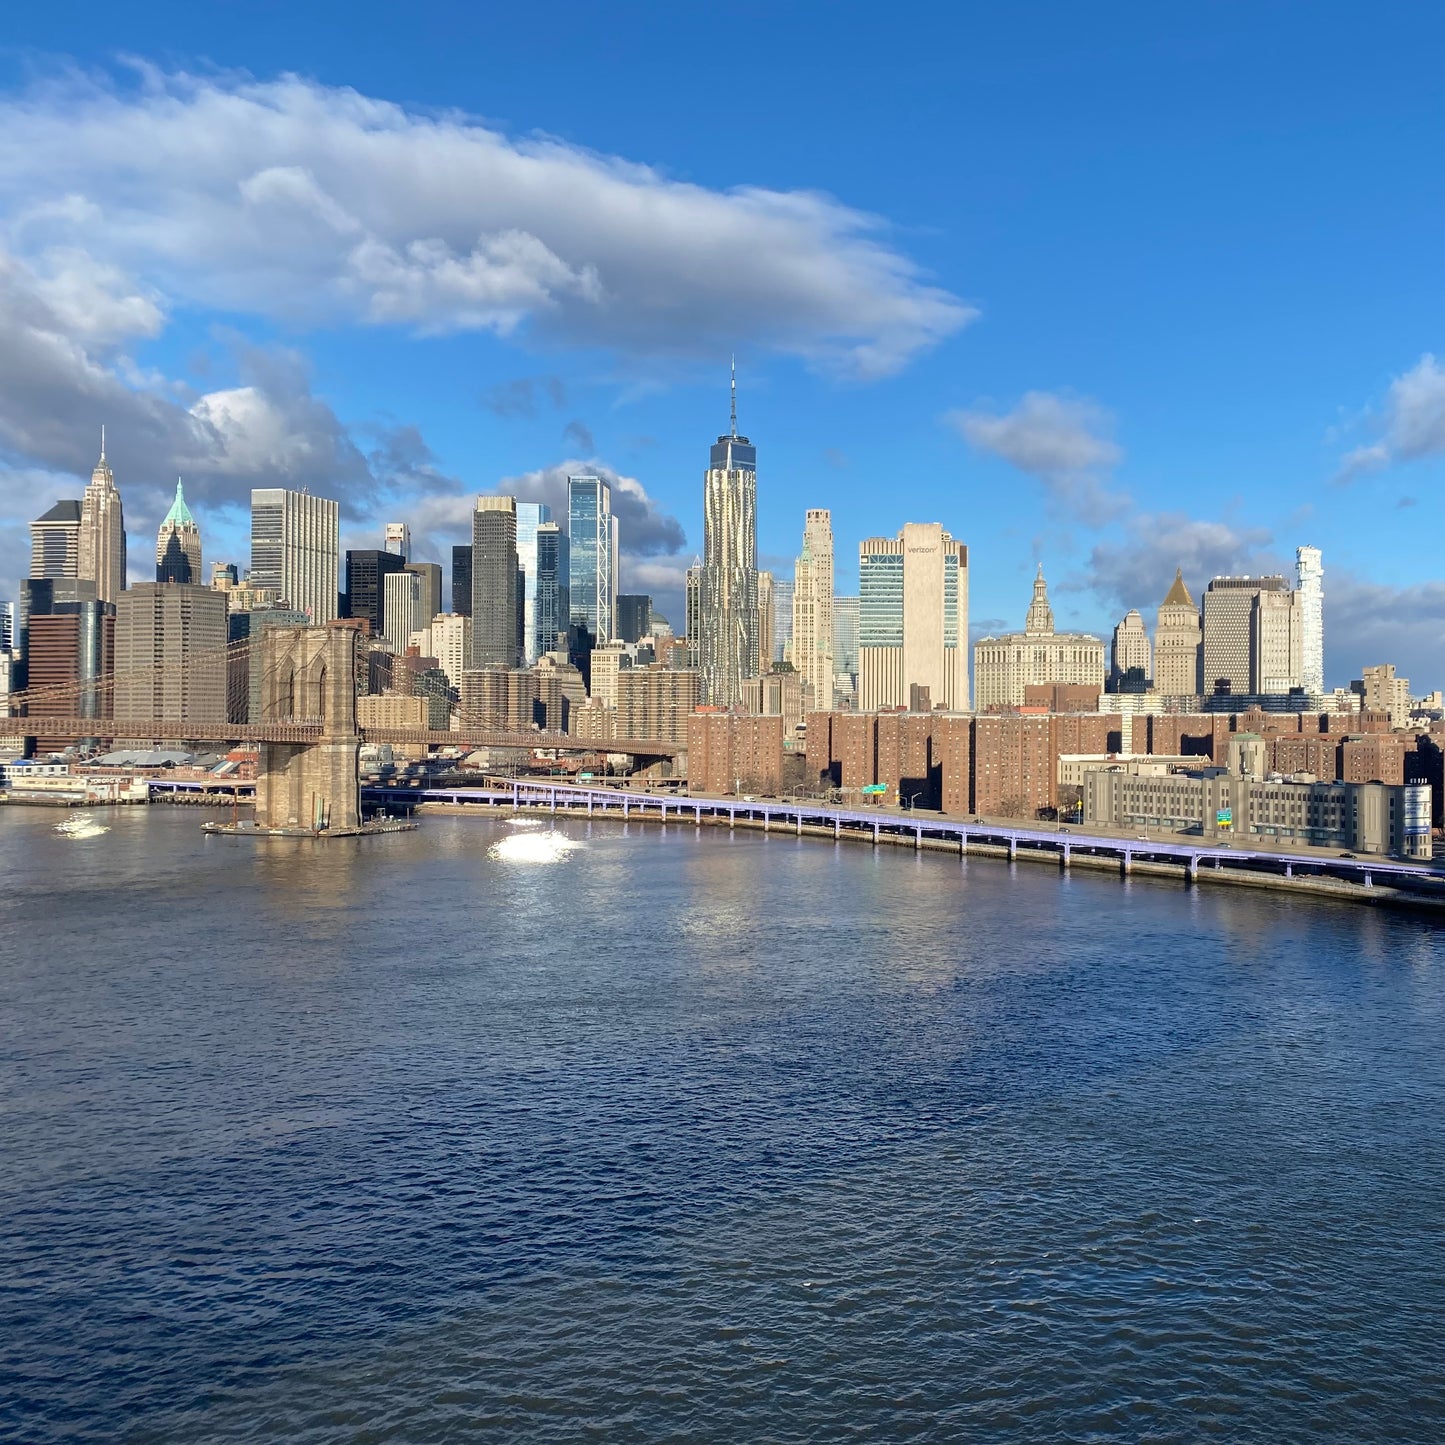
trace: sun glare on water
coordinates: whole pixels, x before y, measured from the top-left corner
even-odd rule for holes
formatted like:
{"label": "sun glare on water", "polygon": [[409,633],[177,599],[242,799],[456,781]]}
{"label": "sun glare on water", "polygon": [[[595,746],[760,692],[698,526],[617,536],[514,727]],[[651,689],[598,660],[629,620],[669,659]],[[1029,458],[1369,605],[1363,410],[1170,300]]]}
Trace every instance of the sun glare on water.
{"label": "sun glare on water", "polygon": [[547,832],[521,832],[507,836],[489,847],[488,856],[494,860],[512,863],[542,864],[560,862],[570,853],[582,847],[582,844],[555,831]]}

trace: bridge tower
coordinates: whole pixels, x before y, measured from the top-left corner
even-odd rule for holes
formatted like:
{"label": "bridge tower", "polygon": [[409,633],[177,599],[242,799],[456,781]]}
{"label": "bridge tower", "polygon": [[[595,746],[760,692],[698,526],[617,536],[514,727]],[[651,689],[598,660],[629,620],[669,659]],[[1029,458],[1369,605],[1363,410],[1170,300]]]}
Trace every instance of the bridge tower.
{"label": "bridge tower", "polygon": [[266,627],[260,635],[260,724],[320,726],[320,736],[314,741],[285,743],[261,742],[255,797],[257,826],[264,828],[304,828],[319,832],[356,829],[361,823],[358,772],[359,745],[355,699],[356,631],[346,627]]}

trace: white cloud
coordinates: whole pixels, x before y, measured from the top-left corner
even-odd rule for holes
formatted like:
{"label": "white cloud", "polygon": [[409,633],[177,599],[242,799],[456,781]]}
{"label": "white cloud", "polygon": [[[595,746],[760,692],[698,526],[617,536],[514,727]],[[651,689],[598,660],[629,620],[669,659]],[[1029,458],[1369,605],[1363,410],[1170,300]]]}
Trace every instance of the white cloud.
{"label": "white cloud", "polygon": [[1191,518],[1181,513],[1138,513],[1129,518],[1121,536],[1094,544],[1082,575],[1068,579],[1063,590],[1089,590],[1119,615],[1136,607],[1149,619],[1167,592],[1179,568],[1197,604],[1207,581],[1214,576],[1280,572],[1283,565],[1269,552],[1272,536],[1268,529]]}
{"label": "white cloud", "polygon": [[1001,413],[981,406],[951,411],[944,418],[974,449],[995,455],[1044,483],[1054,501],[1067,513],[1095,525],[1121,513],[1128,501],[1106,487],[1100,476],[1118,463],[1123,453],[1108,435],[1113,421],[1108,412],[1092,401],[1032,390],[1010,411]]}
{"label": "white cloud", "polygon": [[1381,471],[1398,462],[1407,462],[1445,454],[1445,373],[1434,355],[1426,353],[1413,368],[1393,380],[1388,391],[1383,416],[1383,436],[1375,442],[1356,448],[1346,456],[1336,476],[1337,482],[1348,482],[1368,474]]}
{"label": "white cloud", "polygon": [[182,301],[302,322],[354,321],[407,326],[423,332],[486,329],[505,335],[524,326],[544,339],[610,347],[635,355],[714,354],[743,338],[866,378],[889,373],[972,320],[974,310],[924,279],[913,263],[883,241],[881,222],[822,194],[745,188],[717,191],[551,139],[509,137],[464,115],[430,115],[291,76],[270,82],[149,72],[134,90],[74,76],[0,104],[0,206],[11,217],[4,234],[18,255],[76,246]]}

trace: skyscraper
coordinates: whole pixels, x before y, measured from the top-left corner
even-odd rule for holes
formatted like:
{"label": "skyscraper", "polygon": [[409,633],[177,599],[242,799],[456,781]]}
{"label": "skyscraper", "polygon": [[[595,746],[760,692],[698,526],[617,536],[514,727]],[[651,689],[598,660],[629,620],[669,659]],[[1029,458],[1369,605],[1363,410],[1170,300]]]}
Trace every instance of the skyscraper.
{"label": "skyscraper", "polygon": [[[929,706],[960,710],[968,709],[968,550],[937,524],[909,523],[895,539],[872,538],[860,544],[860,647],[859,708],[864,711],[913,706],[926,689]],[[792,645],[796,656],[799,641],[795,634]]]}
{"label": "skyscraper", "polygon": [[533,616],[532,653],[534,660],[558,648],[558,636],[567,632],[570,621],[568,536],[557,523],[549,520],[538,525],[536,536],[536,585]]}
{"label": "skyscraper", "polygon": [[1232,695],[1280,695],[1302,686],[1302,637],[1299,595],[1289,590],[1282,576],[1262,577],[1215,577],[1209,584],[1203,599],[1203,689],[1206,694],[1222,692]]}
{"label": "skyscraper", "polygon": [[793,614],[792,610],[793,582],[791,578],[782,577],[774,579],[774,613],[772,634],[761,638],[761,647],[770,649],[770,655],[774,661],[791,661]]}
{"label": "skyscraper", "polygon": [[595,475],[568,476],[569,538],[569,584],[571,620],[585,625],[600,645],[613,638],[615,631],[616,570],[618,546],[617,522],[611,511],[610,485]]}
{"label": "skyscraper", "polygon": [[792,664],[803,679],[806,703],[814,711],[831,711],[833,706],[834,670],[833,602],[834,562],[830,512],[825,509],[811,509],[806,512],[801,555],[796,559],[792,603]]}
{"label": "skyscraper", "polygon": [[420,631],[429,625],[431,618],[424,615],[423,582],[421,577],[409,570],[403,569],[386,574],[383,580],[383,599],[384,635],[392,653],[399,657],[405,655],[412,634]]}
{"label": "skyscraper", "polygon": [[405,522],[388,522],[384,529],[384,550],[401,558],[404,563],[410,560],[411,550],[410,526]]}
{"label": "skyscraper", "polygon": [[353,549],[346,552],[346,592],[349,617],[366,621],[370,635],[374,637],[386,636],[387,631],[385,612],[385,578],[405,570],[406,565],[398,554],[376,549]]}
{"label": "skyscraper", "polygon": [[127,557],[122,502],[105,455],[104,431],[102,427],[101,454],[82,499],[77,549],[76,577],[96,583],[98,601],[113,602],[126,585]]}
{"label": "skyscraper", "polygon": [[421,604],[423,616],[422,626],[426,625],[431,618],[439,614],[442,608],[442,569],[439,563],[407,561],[404,570],[417,576],[421,584]]}
{"label": "skyscraper", "polygon": [[617,598],[616,617],[616,630],[618,639],[629,644],[650,638],[652,622],[652,599],[650,595],[638,594],[619,594]]}
{"label": "skyscraper", "polygon": [[1153,687],[1155,691],[1166,696],[1191,696],[1203,693],[1202,670],[1202,636],[1200,614],[1182,578],[1182,570],[1177,570],[1175,579],[1158,610],[1155,630]]}
{"label": "skyscraper", "polygon": [[82,501],[66,499],[58,501],[31,524],[32,552],[29,576],[36,579],[60,580],[78,578],[79,539],[82,510]]}
{"label": "skyscraper", "polygon": [[472,562],[472,668],[500,665],[513,668],[519,665],[519,574],[516,543],[516,503],[514,497],[480,496],[473,517]]}
{"label": "skyscraper", "polygon": [[201,585],[203,581],[202,570],[202,549],[199,529],[184,499],[182,483],[178,477],[175,498],[158,531],[156,559],[157,563],[156,580]]}
{"label": "skyscraper", "polygon": [[1297,549],[1297,589],[1300,611],[1301,651],[1301,681],[1305,692],[1313,697],[1322,696],[1325,688],[1323,627],[1323,569],[1320,549],[1309,546],[1302,546]]}
{"label": "skyscraper", "polygon": [[118,597],[114,624],[116,677],[114,701],[114,718],[219,724],[228,722],[227,603],[225,595],[200,584],[140,583]]}
{"label": "skyscraper", "polygon": [[762,568],[758,573],[758,623],[759,675],[769,672],[774,659],[771,641],[777,627],[778,589],[778,580],[771,571]]}
{"label": "skyscraper", "polygon": [[307,615],[315,626],[336,620],[338,608],[339,536],[339,503],[286,488],[252,489],[251,587],[272,589],[282,602]]}
{"label": "skyscraper", "polygon": [[537,588],[537,534],[539,526],[552,521],[552,510],[547,504],[531,502],[518,502],[517,507],[517,543],[518,563],[524,575],[524,611],[522,620],[524,640],[524,661],[528,664],[534,663],[540,655],[537,646],[536,606]]}
{"label": "skyscraper", "polygon": [[834,666],[837,674],[850,676],[855,686],[859,667],[859,620],[860,598],[854,597],[834,597]]}
{"label": "skyscraper", "polygon": [[756,451],[748,438],[737,433],[735,371],[732,379],[730,430],[712,446],[704,487],[704,553],[699,592],[700,631],[699,662],[704,700],[712,705],[732,707],[743,702],[743,682],[758,675],[761,651],[758,630],[757,502]]}
{"label": "skyscraper", "polygon": [[452,612],[470,618],[472,601],[472,549],[469,543],[464,545],[454,545],[452,549],[451,582]]}
{"label": "skyscraper", "polygon": [[700,629],[701,581],[702,569],[700,559],[695,559],[694,564],[686,569],[684,593],[684,637],[688,648],[689,666],[698,667],[700,659]]}
{"label": "skyscraper", "polygon": [[1132,669],[1138,669],[1141,682],[1150,678],[1152,664],[1150,643],[1141,614],[1132,608],[1115,627],[1112,640],[1110,682],[1116,691]]}

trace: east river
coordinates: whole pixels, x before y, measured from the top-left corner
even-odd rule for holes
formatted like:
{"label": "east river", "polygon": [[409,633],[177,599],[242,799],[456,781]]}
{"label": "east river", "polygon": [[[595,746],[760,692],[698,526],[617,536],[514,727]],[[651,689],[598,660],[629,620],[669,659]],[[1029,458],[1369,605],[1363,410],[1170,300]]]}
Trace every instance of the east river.
{"label": "east river", "polygon": [[1044,867],[675,826],[565,823],[570,852],[511,828],[500,822],[436,817],[411,834],[321,845],[202,838],[194,809],[98,813],[107,834],[67,839],[50,810],[0,810],[0,1435],[26,1440],[233,1441],[1438,1440],[1445,1437],[1445,942],[1431,920],[1274,894],[1059,873]]}

